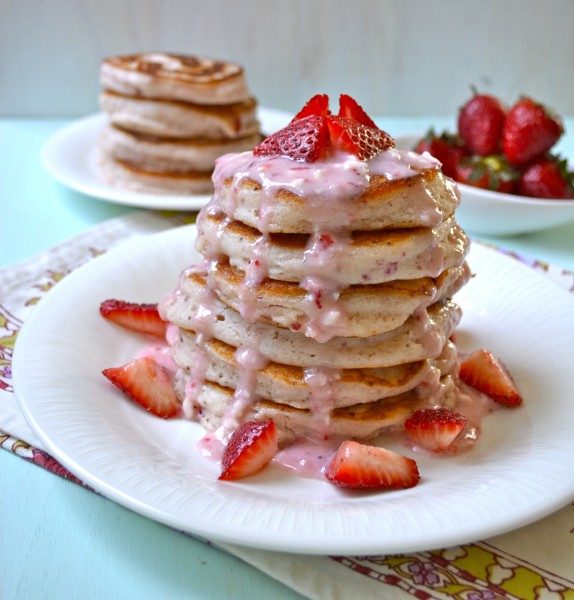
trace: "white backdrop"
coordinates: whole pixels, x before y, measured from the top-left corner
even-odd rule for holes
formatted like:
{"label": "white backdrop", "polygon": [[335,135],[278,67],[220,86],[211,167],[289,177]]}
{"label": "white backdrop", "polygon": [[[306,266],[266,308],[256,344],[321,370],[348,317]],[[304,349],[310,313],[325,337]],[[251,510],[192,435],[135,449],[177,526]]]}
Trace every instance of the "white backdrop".
{"label": "white backdrop", "polygon": [[150,50],[181,51],[237,61],[244,65],[251,89],[263,105],[294,111],[312,95],[321,91],[337,97],[341,91],[353,95],[372,115],[453,115],[470,93],[471,84],[511,102],[521,93],[530,94],[564,114],[574,114],[574,0],[57,0],[0,0],[0,116],[78,116],[97,111],[98,71],[101,59],[109,55]]}

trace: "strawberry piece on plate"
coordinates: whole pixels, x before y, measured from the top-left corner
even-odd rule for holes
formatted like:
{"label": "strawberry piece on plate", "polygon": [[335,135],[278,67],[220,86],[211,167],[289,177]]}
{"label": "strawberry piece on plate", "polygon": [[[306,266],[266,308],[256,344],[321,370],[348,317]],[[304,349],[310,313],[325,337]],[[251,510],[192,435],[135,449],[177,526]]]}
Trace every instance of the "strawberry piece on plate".
{"label": "strawberry piece on plate", "polygon": [[325,473],[328,480],[339,487],[350,488],[366,488],[397,489],[414,487],[418,482],[420,477],[416,461],[407,457],[384,448],[367,445],[352,441],[345,441],[339,447],[335,455],[329,464]]}
{"label": "strawberry piece on plate", "polygon": [[148,411],[157,416],[166,419],[178,416],[180,412],[180,402],[174,391],[170,375],[167,370],[151,357],[137,358],[122,366],[104,369],[102,372],[105,377]]}
{"label": "strawberry piece on plate", "polygon": [[166,331],[167,323],[161,319],[157,308],[157,304],[142,304],[132,303],[114,299],[109,299],[102,302],[100,306],[100,314],[105,318],[125,328],[135,331],[159,337],[164,337]]}
{"label": "strawberry piece on plate", "polygon": [[244,478],[261,471],[272,459],[278,451],[278,434],[274,421],[248,421],[234,431],[225,449],[222,460],[222,470],[219,480],[234,480]]}
{"label": "strawberry piece on plate", "polygon": [[433,452],[441,452],[449,448],[454,441],[467,424],[467,418],[460,414],[446,407],[439,407],[437,408],[423,409],[415,411],[404,423],[405,432],[413,443],[420,447]]}
{"label": "strawberry piece on plate", "polygon": [[484,393],[500,404],[510,407],[515,407],[522,404],[523,399],[507,367],[496,357],[490,352],[484,349],[478,349],[473,352],[465,359],[461,363],[459,375],[461,380],[470,386]]}

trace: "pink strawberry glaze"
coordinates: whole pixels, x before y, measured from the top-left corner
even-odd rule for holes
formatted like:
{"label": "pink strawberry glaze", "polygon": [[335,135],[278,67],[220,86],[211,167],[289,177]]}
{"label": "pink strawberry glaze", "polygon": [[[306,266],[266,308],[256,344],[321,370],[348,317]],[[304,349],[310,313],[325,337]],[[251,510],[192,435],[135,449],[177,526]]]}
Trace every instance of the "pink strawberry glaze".
{"label": "pink strawberry glaze", "polygon": [[[244,318],[253,321],[260,315],[257,296],[257,287],[267,276],[267,254],[269,246],[268,224],[272,216],[274,197],[277,190],[285,189],[304,199],[309,219],[315,226],[304,255],[306,274],[300,285],[307,290],[306,303],[307,320],[301,332],[322,342],[338,335],[345,335],[349,319],[337,300],[344,286],[338,281],[337,274],[351,239],[348,226],[355,218],[355,200],[368,188],[372,176],[383,176],[389,179],[395,179],[416,176],[421,169],[438,168],[440,164],[427,153],[420,155],[413,152],[403,152],[392,148],[367,161],[361,160],[351,154],[337,152],[325,159],[311,163],[296,161],[283,157],[254,157],[251,152],[225,155],[218,160],[213,177],[216,192],[198,219],[199,228],[206,214],[232,214],[238,202],[236,191],[244,179],[254,180],[262,185],[262,201],[258,216],[258,227],[261,235],[253,246],[252,256],[239,290],[240,312]],[[427,192],[422,188],[412,190],[412,206],[430,227],[437,225],[443,220]],[[208,245],[207,255],[212,259],[221,254],[220,242],[221,236],[230,219],[226,217],[219,221],[215,231],[204,232]],[[430,244],[425,256],[420,257],[421,265],[439,274],[445,256],[438,246]],[[224,200],[217,192],[227,179],[232,179],[231,191]]]}
{"label": "pink strawberry glaze", "polygon": [[[346,332],[348,318],[338,301],[343,286],[337,279],[336,273],[350,242],[348,226],[354,219],[354,202],[368,187],[372,176],[385,176],[388,180],[416,176],[421,169],[438,168],[440,164],[427,153],[422,155],[390,149],[367,161],[345,153],[338,153],[325,160],[307,163],[280,157],[254,157],[251,152],[225,155],[218,160],[213,177],[216,192],[198,217],[198,228],[207,214],[232,214],[238,201],[235,191],[244,179],[254,180],[262,185],[262,201],[258,215],[258,228],[261,234],[253,246],[251,259],[239,290],[240,312],[244,320],[255,321],[260,315],[257,294],[258,287],[268,274],[269,223],[273,215],[275,194],[278,189],[286,189],[305,199],[309,220],[315,224],[304,255],[306,274],[300,284],[306,291],[306,311],[308,318],[302,330],[304,334],[323,342]],[[321,476],[325,466],[336,449],[333,440],[322,441],[328,430],[338,372],[332,369],[304,369],[304,378],[311,391],[312,409],[315,419],[316,439],[297,442],[282,450],[275,459],[276,463],[303,476]],[[186,413],[190,418],[194,415],[195,397],[203,382],[207,365],[205,345],[211,334],[211,326],[215,313],[215,295],[210,288],[210,273],[221,254],[221,237],[230,220],[227,215],[207,237],[207,249],[203,263],[194,268],[202,272],[208,282],[204,295],[191,316],[190,327],[196,331],[197,356],[186,392]],[[219,461],[229,432],[237,426],[255,398],[255,374],[266,365],[266,359],[257,349],[257,340],[253,340],[249,348],[238,348],[236,355],[239,371],[239,382],[220,429],[205,436],[199,443],[200,452]],[[443,219],[425,189],[412,188],[412,205],[430,228],[439,224]],[[415,314],[418,320],[417,337],[429,352],[436,355],[440,352],[439,341],[429,333],[428,318],[424,310]],[[438,246],[431,244],[420,261],[438,275],[441,270],[444,257]],[[432,396],[442,393],[437,372],[432,372],[427,381]],[[217,192],[229,177],[233,180],[231,193],[224,199]],[[160,312],[178,293],[177,289],[160,302]]]}
{"label": "pink strawberry glaze", "polygon": [[232,400],[229,405],[223,418],[222,427],[224,433],[230,432],[237,428],[243,421],[243,419],[255,397],[255,380],[257,372],[265,368],[269,360],[255,347],[242,346],[237,349],[234,355],[238,367],[239,377]]}
{"label": "pink strawberry glaze", "polygon": [[167,370],[171,377],[174,377],[177,370],[177,366],[172,356],[171,349],[171,344],[178,333],[177,327],[171,324],[168,324],[166,330],[166,335],[164,340],[157,340],[143,347],[136,356],[136,358],[142,358],[149,357],[153,359]]}
{"label": "pink strawberry glaze", "polygon": [[204,457],[216,462],[221,462],[226,445],[225,441],[220,437],[219,432],[209,432],[201,438],[197,444],[197,448]]}
{"label": "pink strawberry glaze", "polygon": [[170,347],[167,342],[158,341],[158,342],[145,346],[136,356],[136,358],[151,357],[159,364],[165,368],[171,375],[175,374],[177,367],[172,357]]}
{"label": "pink strawberry glaze", "polygon": [[[382,435],[376,440],[376,444],[384,447],[386,443],[392,442],[401,444],[416,454],[435,457],[439,456],[443,457],[459,455],[472,449],[479,438],[483,419],[490,414],[500,408],[492,399],[459,381],[455,391],[456,397],[456,403],[453,409],[467,417],[468,422],[465,428],[447,451],[438,455],[416,446],[409,442],[403,431],[390,432]],[[272,462],[292,475],[323,480],[325,470],[334,455],[341,440],[329,439],[327,440],[298,440],[278,452]],[[440,396],[438,377],[435,382],[428,385],[435,385],[437,397]],[[434,402],[430,401],[429,406]]]}
{"label": "pink strawberry glaze", "polygon": [[325,469],[335,454],[339,444],[332,442],[326,442],[318,443],[307,440],[297,440],[287,447],[280,450],[273,459],[273,463],[294,475],[301,477],[320,479],[324,476]]}

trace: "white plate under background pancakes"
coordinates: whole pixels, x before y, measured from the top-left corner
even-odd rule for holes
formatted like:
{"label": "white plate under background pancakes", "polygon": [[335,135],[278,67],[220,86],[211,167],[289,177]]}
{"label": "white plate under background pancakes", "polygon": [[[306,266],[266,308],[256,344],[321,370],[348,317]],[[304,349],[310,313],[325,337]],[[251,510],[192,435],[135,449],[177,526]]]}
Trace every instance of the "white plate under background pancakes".
{"label": "white plate under background pancakes", "polygon": [[[179,210],[200,210],[209,200],[211,195],[177,195],[140,193],[115,187],[105,182],[98,174],[97,163],[97,141],[99,133],[108,118],[104,113],[98,113],[78,120],[57,131],[45,144],[42,150],[42,161],[46,169],[57,181],[74,190],[95,198],[117,204],[152,209]],[[257,113],[261,126],[261,130],[267,135],[286,125],[292,117],[284,112],[259,106]]]}
{"label": "white plate under background pancakes", "polygon": [[[77,476],[105,496],[147,517],[205,538],[271,550],[323,554],[371,554],[419,551],[484,539],[528,524],[558,509],[574,499],[574,420],[572,352],[574,345],[574,303],[570,295],[528,267],[480,244],[474,244],[468,259],[476,276],[456,297],[465,312],[456,337],[464,350],[487,347],[507,363],[525,397],[520,409],[501,409],[484,420],[482,438],[473,450],[457,457],[436,459],[415,455],[423,479],[409,490],[360,493],[344,492],[325,481],[297,478],[274,466],[251,478],[231,483],[218,481],[218,466],[199,455],[195,443],[204,435],[200,425],[179,419],[166,421],[150,415],[111,386],[100,370],[130,361],[143,346],[143,339],[100,318],[99,302],[109,297],[151,303],[176,286],[179,271],[198,258],[193,249],[195,226],[187,226],[128,243],[88,263],[61,281],[35,308],[17,338],[13,368],[15,388],[24,415],[49,452]],[[412,456],[406,448],[393,448]]]}

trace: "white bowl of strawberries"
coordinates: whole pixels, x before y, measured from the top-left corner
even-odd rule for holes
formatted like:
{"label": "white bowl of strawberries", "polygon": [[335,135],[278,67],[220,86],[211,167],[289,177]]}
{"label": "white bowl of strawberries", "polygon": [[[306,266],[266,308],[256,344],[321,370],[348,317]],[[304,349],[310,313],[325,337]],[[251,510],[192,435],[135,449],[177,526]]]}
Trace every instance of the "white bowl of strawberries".
{"label": "white bowl of strawberries", "polygon": [[462,198],[456,219],[468,231],[486,235],[515,235],[553,227],[574,220],[574,171],[570,170],[566,160],[552,150],[565,131],[561,118],[541,104],[527,97],[521,97],[509,110],[494,96],[476,93],[463,106],[459,112],[456,132],[437,133],[431,129],[425,134],[396,137],[397,148],[429,152],[442,162],[443,172],[458,182]]}

